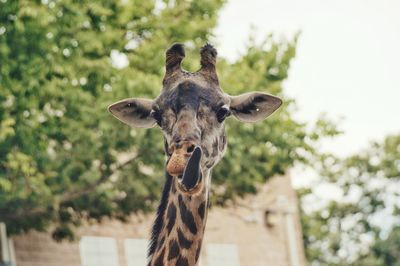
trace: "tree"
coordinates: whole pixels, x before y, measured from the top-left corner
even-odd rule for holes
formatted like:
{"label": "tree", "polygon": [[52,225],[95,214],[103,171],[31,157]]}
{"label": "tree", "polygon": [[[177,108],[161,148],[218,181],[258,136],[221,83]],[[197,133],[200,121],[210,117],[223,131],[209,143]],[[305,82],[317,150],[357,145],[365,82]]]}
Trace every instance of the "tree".
{"label": "tree", "polygon": [[371,252],[365,256],[360,259],[357,263],[357,265],[383,265],[400,266],[400,227],[398,226],[393,228],[387,239],[383,240],[377,240],[371,248]]}
{"label": "tree", "polygon": [[[0,220],[5,221],[11,234],[24,232],[30,229],[43,230],[55,224],[54,239],[73,238],[73,226],[78,226],[82,220],[99,220],[106,216],[124,220],[132,212],[152,210],[161,190],[164,159],[161,134],[157,129],[147,130],[133,129],[115,121],[105,109],[111,102],[128,97],[154,97],[159,93],[164,69],[164,52],[173,42],[185,42],[190,58],[183,63],[186,69],[193,71],[199,67],[198,54],[199,47],[212,38],[212,30],[224,0],[178,1],[151,1],[147,0],[101,1],[46,0],[40,1],[17,0],[0,2]],[[307,155],[314,152],[314,144],[324,133],[320,130],[315,133],[306,132],[305,126],[292,118],[294,101],[284,96],[281,83],[286,79],[290,63],[295,54],[295,41],[274,41],[271,35],[263,44],[251,43],[246,53],[232,65],[220,57],[218,69],[223,89],[230,94],[253,90],[265,91],[284,97],[286,105],[265,123],[242,125],[234,121],[228,122],[229,152],[214,174],[214,201],[221,204],[234,196],[256,191],[256,184],[276,174],[282,174],[296,162],[307,161]]]}
{"label": "tree", "polygon": [[[399,230],[396,226],[400,221],[400,190],[400,135],[389,135],[381,142],[372,143],[370,147],[362,152],[341,160],[332,156],[324,156],[319,164],[318,170],[323,178],[319,180],[308,189],[301,191],[303,212],[302,218],[304,237],[308,258],[312,265],[398,265],[400,245],[398,240]],[[323,199],[316,196],[320,184],[331,185],[337,193],[342,195],[338,198]],[[321,205],[311,209],[311,202],[317,202]]]}

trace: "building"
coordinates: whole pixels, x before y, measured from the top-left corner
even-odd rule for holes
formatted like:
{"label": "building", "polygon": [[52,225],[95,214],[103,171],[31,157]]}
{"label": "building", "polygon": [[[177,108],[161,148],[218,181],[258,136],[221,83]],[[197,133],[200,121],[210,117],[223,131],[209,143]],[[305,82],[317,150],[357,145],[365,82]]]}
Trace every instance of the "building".
{"label": "building", "polygon": [[[260,266],[267,265],[290,266],[300,266],[305,265],[305,260],[297,198],[295,192],[291,186],[289,177],[274,177],[262,187],[257,195],[250,196],[226,208],[212,207],[209,214],[200,262],[200,266]],[[127,266],[146,265],[147,242],[154,215],[143,216],[137,215],[131,217],[128,223],[112,220],[105,221],[100,224],[86,225],[78,229],[77,233],[80,238],[79,242],[69,243],[57,243],[52,240],[50,235],[45,233],[33,232],[23,235],[13,237],[9,247],[10,260],[15,261],[16,266]]]}

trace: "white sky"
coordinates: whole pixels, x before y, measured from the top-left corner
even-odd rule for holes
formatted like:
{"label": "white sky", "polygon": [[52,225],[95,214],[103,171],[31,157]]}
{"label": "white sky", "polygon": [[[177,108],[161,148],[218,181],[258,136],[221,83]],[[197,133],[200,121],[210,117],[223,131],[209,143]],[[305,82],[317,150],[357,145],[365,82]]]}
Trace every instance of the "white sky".
{"label": "white sky", "polygon": [[[302,32],[298,45],[297,54],[290,71],[288,80],[284,86],[288,95],[296,99],[299,107],[297,117],[305,121],[312,121],[324,112],[331,118],[345,118],[340,125],[345,132],[343,136],[326,142],[323,148],[339,155],[346,155],[356,152],[366,146],[370,140],[381,140],[385,134],[400,133],[400,1],[394,0],[273,0],[229,0],[222,11],[216,33],[219,54],[233,61],[242,52],[248,39],[250,32],[256,33],[257,38],[261,39],[269,33],[291,37],[298,31]],[[253,25],[255,30],[251,31]]]}

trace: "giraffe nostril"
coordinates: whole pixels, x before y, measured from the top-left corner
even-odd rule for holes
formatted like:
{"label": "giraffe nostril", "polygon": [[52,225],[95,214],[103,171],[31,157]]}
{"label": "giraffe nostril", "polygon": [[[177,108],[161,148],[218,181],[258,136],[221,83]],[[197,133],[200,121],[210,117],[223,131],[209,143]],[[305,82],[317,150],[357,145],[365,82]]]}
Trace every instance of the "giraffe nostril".
{"label": "giraffe nostril", "polygon": [[180,143],[182,140],[180,136],[175,136],[173,139],[174,142],[176,143]]}
{"label": "giraffe nostril", "polygon": [[187,153],[192,153],[194,150],[195,146],[193,145],[191,145],[187,147]]}

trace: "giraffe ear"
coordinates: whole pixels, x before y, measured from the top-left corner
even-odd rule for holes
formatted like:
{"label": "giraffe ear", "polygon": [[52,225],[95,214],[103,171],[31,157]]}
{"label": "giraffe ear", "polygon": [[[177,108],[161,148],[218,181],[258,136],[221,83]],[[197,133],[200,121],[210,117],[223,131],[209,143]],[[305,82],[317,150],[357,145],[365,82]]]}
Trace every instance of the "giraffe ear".
{"label": "giraffe ear", "polygon": [[125,99],[112,104],[108,107],[108,111],[113,115],[120,121],[133,127],[145,128],[149,128],[155,125],[156,121],[151,114],[152,108],[153,100],[148,99],[134,98],[128,98],[130,99]]}
{"label": "giraffe ear", "polygon": [[231,100],[230,109],[233,115],[239,120],[243,122],[256,122],[265,119],[281,106],[282,102],[280,98],[264,93],[260,92],[252,92],[230,97]]}

